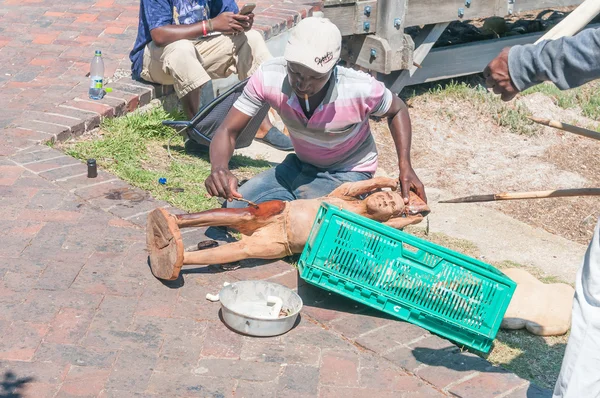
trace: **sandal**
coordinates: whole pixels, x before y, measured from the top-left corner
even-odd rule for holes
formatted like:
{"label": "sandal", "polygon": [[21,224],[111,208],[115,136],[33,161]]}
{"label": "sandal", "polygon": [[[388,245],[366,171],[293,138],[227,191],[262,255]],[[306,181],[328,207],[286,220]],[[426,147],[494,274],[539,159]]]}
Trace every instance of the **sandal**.
{"label": "sandal", "polygon": [[276,128],[276,127],[272,127],[263,138],[257,138],[255,139],[275,148],[282,151],[293,151],[294,149],[291,139]]}

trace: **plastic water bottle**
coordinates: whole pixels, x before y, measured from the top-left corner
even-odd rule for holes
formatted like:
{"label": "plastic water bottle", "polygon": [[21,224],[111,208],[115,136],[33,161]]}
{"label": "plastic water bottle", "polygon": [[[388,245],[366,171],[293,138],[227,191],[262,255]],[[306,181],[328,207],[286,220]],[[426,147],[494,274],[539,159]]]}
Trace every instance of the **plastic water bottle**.
{"label": "plastic water bottle", "polygon": [[90,79],[89,98],[97,100],[102,99],[103,95],[103,85],[104,65],[102,57],[102,54],[100,50],[96,50],[95,55],[91,63],[90,68]]}

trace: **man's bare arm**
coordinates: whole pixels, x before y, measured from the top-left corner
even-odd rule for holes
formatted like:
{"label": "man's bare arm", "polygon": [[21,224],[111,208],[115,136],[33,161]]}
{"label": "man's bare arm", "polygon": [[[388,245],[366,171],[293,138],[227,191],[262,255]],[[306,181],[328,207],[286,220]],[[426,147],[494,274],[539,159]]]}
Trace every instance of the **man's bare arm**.
{"label": "man's bare arm", "polygon": [[234,151],[237,138],[251,120],[251,117],[232,107],[223,122],[217,130],[211,142],[210,149],[211,175],[205,180],[205,186],[209,195],[222,197],[231,201],[234,198],[242,198],[237,189],[238,180],[229,170],[229,163]]}
{"label": "man's bare arm", "polygon": [[401,190],[405,203],[408,203],[410,188],[414,189],[417,194],[426,202],[427,201],[423,185],[412,168],[410,156],[410,151],[412,134],[411,123],[407,107],[403,101],[398,97],[394,95],[392,98],[392,103],[389,110],[384,116],[388,118],[388,123],[395,145],[398,158],[399,174],[399,181],[401,185]]}
{"label": "man's bare arm", "polygon": [[[203,22],[185,25],[165,25],[151,30],[151,35],[153,42],[157,45],[162,47],[179,40],[197,40],[203,36],[205,27],[209,31],[208,21],[206,21],[203,27]],[[242,32],[252,27],[254,14],[244,15],[235,14],[230,12],[224,12],[211,20],[213,31],[224,33],[231,33]]]}

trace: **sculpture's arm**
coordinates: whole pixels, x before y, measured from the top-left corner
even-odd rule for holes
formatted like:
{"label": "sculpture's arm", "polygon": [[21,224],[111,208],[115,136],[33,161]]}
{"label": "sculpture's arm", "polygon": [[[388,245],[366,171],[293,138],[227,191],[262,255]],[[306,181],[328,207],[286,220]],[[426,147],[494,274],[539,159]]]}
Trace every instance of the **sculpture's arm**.
{"label": "sculpture's arm", "polygon": [[354,182],[348,182],[341,185],[329,194],[327,197],[348,198],[348,197],[357,198],[361,195],[372,192],[378,189],[387,188],[396,189],[398,185],[398,180],[396,179],[385,177],[378,177],[367,180]]}
{"label": "sculpture's arm", "polygon": [[408,217],[401,217],[393,218],[383,223],[386,225],[396,229],[401,229],[409,225],[417,224],[421,222],[424,218],[421,216],[412,216]]}

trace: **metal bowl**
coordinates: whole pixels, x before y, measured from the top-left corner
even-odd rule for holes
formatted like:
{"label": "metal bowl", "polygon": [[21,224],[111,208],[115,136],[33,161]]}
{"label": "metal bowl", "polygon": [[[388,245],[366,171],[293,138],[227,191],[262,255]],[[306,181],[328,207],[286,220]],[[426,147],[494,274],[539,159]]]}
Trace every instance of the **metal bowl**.
{"label": "metal bowl", "polygon": [[[222,288],[219,294],[224,322],[233,329],[241,333],[253,336],[275,336],[288,332],[294,325],[303,304],[299,295],[292,290],[279,284],[258,280],[236,282]],[[282,304],[282,309],[287,315],[275,318],[269,316],[269,307],[266,300],[269,296],[281,298]]]}

